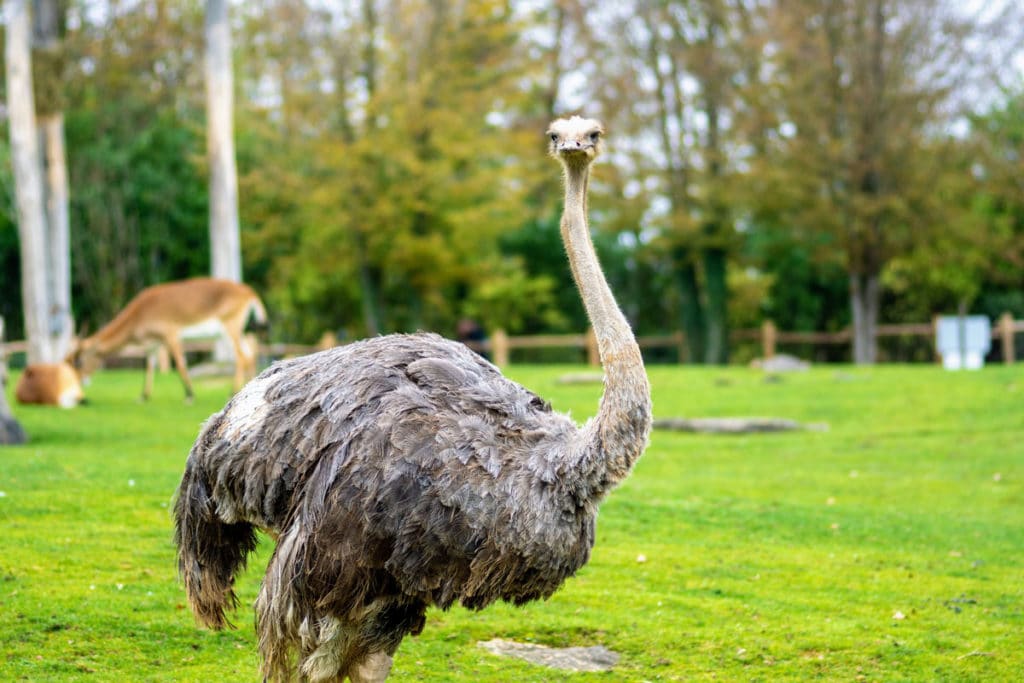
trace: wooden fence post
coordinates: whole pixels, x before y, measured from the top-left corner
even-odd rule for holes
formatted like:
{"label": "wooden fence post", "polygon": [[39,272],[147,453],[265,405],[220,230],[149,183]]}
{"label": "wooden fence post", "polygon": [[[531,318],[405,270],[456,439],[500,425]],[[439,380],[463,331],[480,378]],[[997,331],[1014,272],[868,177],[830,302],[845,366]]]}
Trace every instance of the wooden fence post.
{"label": "wooden fence post", "polygon": [[600,365],[600,359],[596,336],[593,328],[588,328],[585,337],[585,344],[587,355],[587,361],[589,366],[596,367]]}
{"label": "wooden fence post", "polygon": [[494,363],[499,367],[506,367],[509,363],[509,344],[508,337],[504,329],[496,329],[491,336],[491,341],[494,358]]}
{"label": "wooden fence post", "polygon": [[773,358],[776,352],[777,328],[772,320],[765,320],[762,324],[761,330],[762,352],[764,359],[768,359]]}
{"label": "wooden fence post", "polygon": [[1014,320],[1012,314],[1008,312],[1004,312],[999,320],[998,327],[1000,333],[1002,345],[1002,355],[1004,364],[1011,364],[1015,362]]}

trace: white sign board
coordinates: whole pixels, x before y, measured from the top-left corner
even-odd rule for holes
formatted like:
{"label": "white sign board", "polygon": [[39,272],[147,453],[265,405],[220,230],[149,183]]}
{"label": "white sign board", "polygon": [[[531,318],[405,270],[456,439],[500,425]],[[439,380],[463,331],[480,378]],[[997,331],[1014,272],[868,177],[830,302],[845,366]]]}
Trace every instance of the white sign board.
{"label": "white sign board", "polygon": [[950,370],[969,369],[980,369],[984,364],[984,359],[991,346],[991,326],[989,318],[985,316],[943,316],[938,318],[936,332],[936,347],[945,368]]}

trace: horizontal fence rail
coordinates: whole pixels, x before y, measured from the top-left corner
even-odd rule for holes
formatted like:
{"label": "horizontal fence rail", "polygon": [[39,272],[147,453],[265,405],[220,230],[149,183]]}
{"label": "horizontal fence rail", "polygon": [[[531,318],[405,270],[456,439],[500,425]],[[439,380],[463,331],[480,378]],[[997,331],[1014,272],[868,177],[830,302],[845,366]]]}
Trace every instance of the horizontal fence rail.
{"label": "horizontal fence rail", "polygon": [[[511,352],[517,350],[561,348],[575,349],[585,353],[588,365],[599,366],[599,357],[596,339],[592,330],[579,334],[512,336],[498,328],[487,340],[466,342],[470,348],[490,355],[496,365],[505,366],[509,364]],[[767,320],[758,328],[738,329],[730,332],[730,340],[734,342],[759,342],[763,359],[775,357],[779,344],[804,345],[852,345],[853,334],[850,328],[827,332],[785,331],[777,329],[773,321]],[[1016,362],[1015,335],[1024,333],[1024,320],[1016,320],[1008,313],[1001,316],[992,327],[992,339],[1000,344],[1001,356],[1004,363]],[[308,354],[334,345],[333,336],[327,335],[318,345],[283,343],[259,344],[259,352],[262,358],[281,358]],[[876,339],[892,337],[924,337],[934,344],[936,323],[885,324],[877,326],[875,333]],[[641,349],[675,349],[681,361],[687,357],[686,337],[678,331],[670,334],[637,336],[637,341]],[[114,357],[128,361],[143,360],[148,352],[142,345],[130,345],[118,352]],[[211,352],[215,343],[215,339],[195,339],[183,341],[185,352]],[[0,358],[27,352],[27,341],[4,342],[0,337]],[[168,364],[165,353],[161,353],[160,366],[166,368]]]}

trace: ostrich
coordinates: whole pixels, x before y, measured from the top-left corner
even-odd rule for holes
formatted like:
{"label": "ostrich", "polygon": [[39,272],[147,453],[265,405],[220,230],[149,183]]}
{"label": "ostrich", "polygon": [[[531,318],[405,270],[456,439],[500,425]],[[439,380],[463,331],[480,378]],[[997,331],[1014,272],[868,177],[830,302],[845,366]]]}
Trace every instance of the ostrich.
{"label": "ostrich", "polygon": [[548,132],[551,152],[564,166],[565,200],[561,229],[571,268],[596,335],[607,379],[597,415],[581,427],[534,394],[502,376],[497,368],[463,345],[426,333],[378,337],[272,365],[207,421],[190,452],[174,506],[179,568],[191,606],[200,623],[216,629],[227,625],[225,608],[237,606],[232,580],[255,545],[256,528],[278,540],[256,600],[256,623],[264,676],[273,679],[384,681],[402,637],[422,631],[427,606],[481,608],[498,599],[518,604],[549,596],[588,560],[599,502],[626,477],[645,447],[651,426],[650,390],[639,349],[601,271],[588,231],[586,201],[590,165],[599,152],[603,130],[597,121],[574,117],[553,122]]}

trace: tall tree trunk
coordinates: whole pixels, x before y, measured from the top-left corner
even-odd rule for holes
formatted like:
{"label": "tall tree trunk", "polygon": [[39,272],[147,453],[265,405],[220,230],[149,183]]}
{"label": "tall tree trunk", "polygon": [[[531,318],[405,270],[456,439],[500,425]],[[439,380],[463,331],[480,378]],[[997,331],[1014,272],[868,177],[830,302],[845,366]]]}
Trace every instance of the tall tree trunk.
{"label": "tall tree trunk", "polygon": [[7,367],[3,344],[4,338],[4,320],[0,316],[0,445],[6,445],[22,443],[26,440],[26,436],[21,426],[13,416],[8,405],[6,395]]}
{"label": "tall tree trunk", "polygon": [[701,363],[706,356],[706,325],[703,307],[700,297],[700,291],[696,265],[689,249],[680,247],[675,250],[676,269],[681,300],[681,322],[688,352],[687,363]]}
{"label": "tall tree trunk", "polygon": [[356,227],[355,236],[363,318],[365,328],[368,336],[376,336],[381,334],[381,316],[377,282],[379,281],[378,269],[372,265],[369,259],[365,237],[361,229]]}
{"label": "tall tree trunk", "polygon": [[[205,22],[206,51],[205,60],[207,96],[207,146],[210,175],[209,195],[210,211],[211,274],[215,277],[241,282],[242,278],[236,163],[233,136],[233,84],[230,31],[227,0],[207,0]],[[214,358],[219,362],[227,362],[233,358],[232,347],[226,339],[220,339],[214,349]]]}
{"label": "tall tree trunk", "polygon": [[850,277],[850,295],[853,323],[853,359],[856,364],[862,365],[875,363],[877,356],[877,347],[876,338],[880,295],[879,278],[878,274],[864,274],[852,273]]}
{"label": "tall tree trunk", "polygon": [[65,149],[63,81],[64,56],[61,48],[64,20],[64,3],[60,0],[33,0],[33,43],[36,72],[42,80],[36,103],[41,147],[44,158],[43,171],[47,229],[46,247],[48,319],[48,332],[55,357],[64,357],[70,351],[73,329],[71,310],[71,282],[68,173]]}
{"label": "tall tree trunk", "polygon": [[[703,155],[707,170],[705,179],[709,192],[708,212],[711,218],[702,228],[712,244],[722,244],[726,238],[723,234],[729,227],[726,209],[718,194],[723,181],[723,159],[721,127],[723,101],[724,71],[719,55],[723,21],[721,14],[724,9],[716,2],[707,2],[704,8],[707,16],[706,34],[701,42],[703,49],[703,65],[699,79],[707,122]],[[702,250],[705,296],[706,345],[704,359],[707,364],[724,364],[727,360],[728,349],[727,326],[727,252],[722,246],[708,246]]]}
{"label": "tall tree trunk", "polygon": [[706,303],[705,311],[706,329],[706,346],[704,352],[704,361],[709,364],[725,364],[728,358],[727,293],[727,251],[721,248],[708,248],[703,251]]}
{"label": "tall tree trunk", "polygon": [[237,281],[242,279],[239,227],[237,177],[233,132],[233,85],[230,29],[228,19],[227,0],[208,0],[206,8],[206,57],[207,113],[207,145],[210,170],[210,198],[211,273],[216,277]]}
{"label": "tall tree trunk", "polygon": [[45,239],[46,231],[31,68],[29,0],[6,0],[7,25],[5,55],[7,98],[12,163],[14,174],[22,273],[22,295],[29,363],[51,362],[57,358],[49,337]]}
{"label": "tall tree trunk", "polygon": [[69,212],[68,208],[69,194],[64,137],[64,118],[61,112],[39,117],[39,121],[45,159],[45,193],[48,230],[47,249],[47,274],[49,313],[49,323],[48,327],[55,356],[59,358],[66,356],[70,349],[73,332],[73,324],[71,312],[71,274]]}
{"label": "tall tree trunk", "polygon": [[[381,334],[383,330],[383,314],[381,298],[381,274],[379,266],[372,261],[367,238],[363,226],[354,226],[353,236],[356,247],[363,319],[367,334],[372,337]],[[376,111],[377,104],[373,101],[377,93],[377,83],[378,55],[377,36],[379,21],[375,0],[362,0],[363,33],[365,40],[362,49],[363,62],[361,72],[364,79],[368,98],[371,102],[370,112]],[[376,114],[371,114],[365,123],[365,134],[373,135],[377,125]],[[351,127],[345,141],[350,144],[355,142]]]}
{"label": "tall tree trunk", "polygon": [[11,445],[24,443],[27,438],[25,433],[19,422],[15,419],[9,408],[4,388],[6,384],[6,373],[0,369],[0,372],[5,375],[0,378],[0,445]]}

